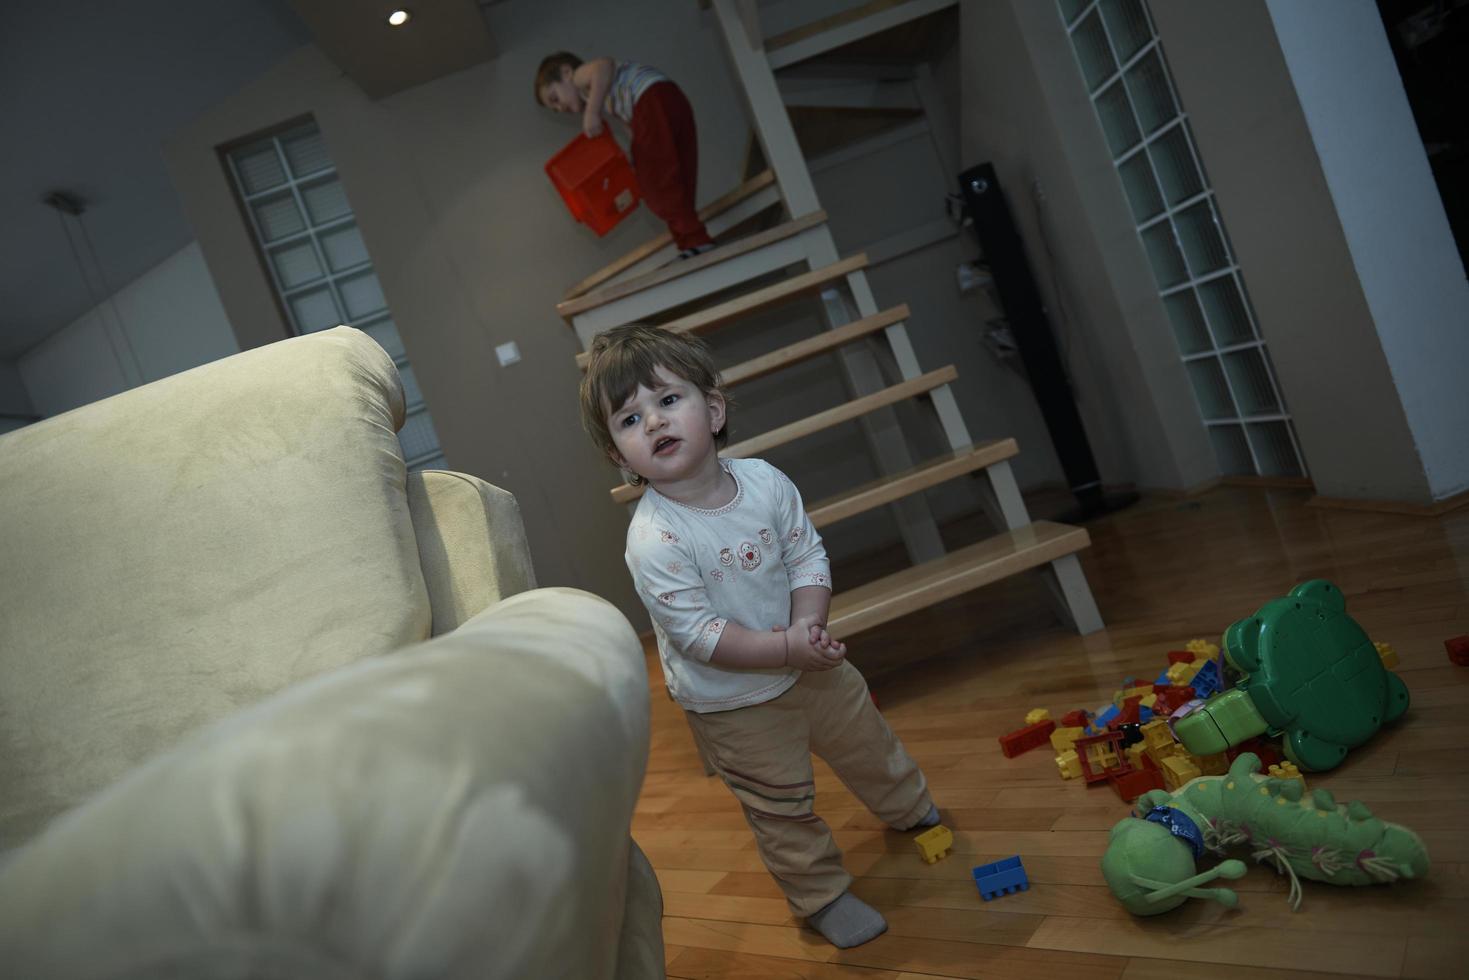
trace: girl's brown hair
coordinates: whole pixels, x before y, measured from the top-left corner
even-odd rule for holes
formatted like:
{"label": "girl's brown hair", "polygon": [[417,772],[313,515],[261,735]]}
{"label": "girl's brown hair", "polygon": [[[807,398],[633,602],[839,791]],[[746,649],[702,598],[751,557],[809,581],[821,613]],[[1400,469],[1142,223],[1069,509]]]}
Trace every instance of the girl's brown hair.
{"label": "girl's brown hair", "polygon": [[[598,448],[611,459],[616,450],[608,424],[609,415],[624,403],[641,386],[652,389],[659,385],[655,370],[660,367],[692,384],[705,394],[717,392],[728,400],[708,346],[699,338],[641,324],[633,324],[614,328],[593,338],[588,366],[580,386],[580,406],[583,426]],[[728,438],[727,425],[715,433],[716,446],[723,448]]]}

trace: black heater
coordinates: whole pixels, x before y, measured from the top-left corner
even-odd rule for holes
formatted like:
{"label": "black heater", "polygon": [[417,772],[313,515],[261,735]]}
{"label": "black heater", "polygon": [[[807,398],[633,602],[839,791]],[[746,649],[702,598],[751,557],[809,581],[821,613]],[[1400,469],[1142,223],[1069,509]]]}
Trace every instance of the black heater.
{"label": "black heater", "polygon": [[1103,495],[1100,478],[1041,298],[1027,260],[1021,240],[991,164],[986,163],[964,170],[959,176],[960,191],[974,231],[1070,489],[1077,502],[1077,511],[1061,518],[1072,521],[1088,519],[1129,505],[1138,499],[1136,494]]}

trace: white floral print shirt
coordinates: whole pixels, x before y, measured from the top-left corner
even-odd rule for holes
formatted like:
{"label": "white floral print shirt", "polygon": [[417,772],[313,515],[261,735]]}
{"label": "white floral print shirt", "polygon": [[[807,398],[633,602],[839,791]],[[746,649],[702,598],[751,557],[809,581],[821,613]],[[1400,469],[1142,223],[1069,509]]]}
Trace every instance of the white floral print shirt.
{"label": "white floral print shirt", "polygon": [[738,484],[735,496],[728,504],[713,510],[688,507],[648,489],[637,506],[627,536],[626,560],[640,598],[652,617],[665,679],[674,698],[685,708],[699,713],[728,710],[768,701],[791,687],[800,672],[792,668],[728,669],[709,662],[722,632],[730,621],[759,632],[789,624],[792,590],[808,586],[832,587],[826,551],[804,508],[798,490],[784,473],[760,459],[720,461]]}

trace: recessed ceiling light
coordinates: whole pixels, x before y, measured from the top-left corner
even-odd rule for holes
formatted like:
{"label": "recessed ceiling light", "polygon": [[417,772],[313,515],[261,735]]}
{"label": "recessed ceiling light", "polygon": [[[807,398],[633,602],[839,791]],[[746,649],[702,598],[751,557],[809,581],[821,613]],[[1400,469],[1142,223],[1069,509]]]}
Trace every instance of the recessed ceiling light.
{"label": "recessed ceiling light", "polygon": [[407,23],[411,17],[411,12],[405,9],[398,9],[390,13],[387,19],[388,23],[392,26],[401,26]]}

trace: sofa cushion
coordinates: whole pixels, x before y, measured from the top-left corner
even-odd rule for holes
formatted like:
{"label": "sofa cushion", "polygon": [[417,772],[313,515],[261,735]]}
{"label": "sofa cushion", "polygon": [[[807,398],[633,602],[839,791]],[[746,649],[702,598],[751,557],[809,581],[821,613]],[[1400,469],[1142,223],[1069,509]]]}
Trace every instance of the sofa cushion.
{"label": "sofa cushion", "polygon": [[648,752],[648,681],[642,647],[627,620],[605,600],[569,589],[541,589],[500,602],[448,636],[314,678],[196,734],[63,817],[0,868],[0,959],[8,976],[72,980],[140,980],[157,977],[392,978],[453,977],[495,978],[611,977],[619,963],[642,963],[661,976],[658,887],[644,861],[630,857],[628,832]]}
{"label": "sofa cushion", "polygon": [[406,500],[405,471],[395,433],[403,418],[403,395],[395,367],[383,350],[362,332],[343,327],[258,348],[0,436],[0,849],[15,846],[45,822],[199,726],[325,669],[428,636],[430,614]]}

